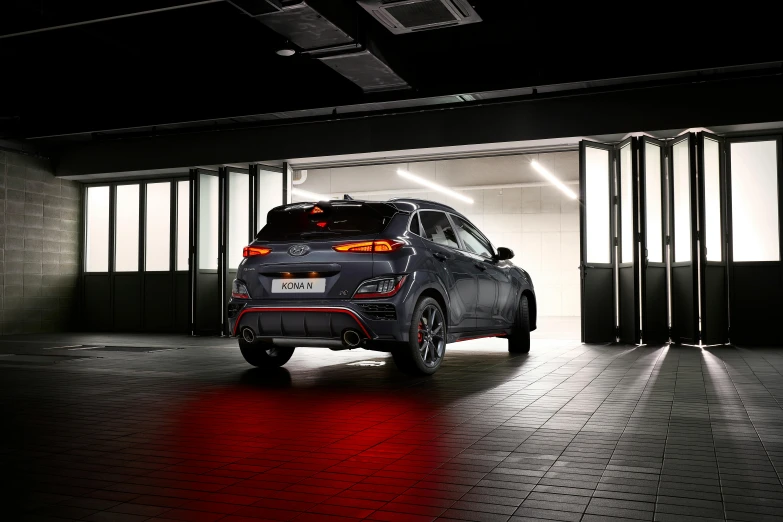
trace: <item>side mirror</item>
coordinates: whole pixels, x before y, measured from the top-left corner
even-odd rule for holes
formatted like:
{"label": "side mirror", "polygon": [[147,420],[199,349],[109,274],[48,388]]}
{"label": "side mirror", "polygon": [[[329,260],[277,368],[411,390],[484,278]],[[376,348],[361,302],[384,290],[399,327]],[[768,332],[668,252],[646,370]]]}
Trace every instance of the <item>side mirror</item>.
{"label": "side mirror", "polygon": [[513,258],[514,257],[514,253],[511,249],[504,247],[498,247],[497,252],[497,259],[500,260],[508,260]]}

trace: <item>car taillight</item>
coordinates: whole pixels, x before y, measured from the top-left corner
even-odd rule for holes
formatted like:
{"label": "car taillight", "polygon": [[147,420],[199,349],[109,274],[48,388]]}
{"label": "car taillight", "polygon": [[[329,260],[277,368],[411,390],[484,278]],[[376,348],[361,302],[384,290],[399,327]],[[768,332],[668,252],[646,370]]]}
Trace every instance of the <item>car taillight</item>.
{"label": "car taillight", "polygon": [[341,252],[361,252],[370,253],[368,252],[380,253],[396,251],[404,246],[403,242],[395,240],[383,239],[385,240],[379,240],[347,243],[331,247],[336,251]]}
{"label": "car taillight", "polygon": [[379,298],[390,297],[394,295],[400,290],[406,279],[407,275],[385,277],[368,280],[361,283],[354,294],[353,298]]}
{"label": "car taillight", "polygon": [[245,299],[250,299],[249,292],[244,282],[234,279],[232,286],[232,298]]}
{"label": "car taillight", "polygon": [[269,248],[261,247],[248,246],[243,248],[243,257],[245,258],[255,256],[263,256],[268,254],[272,251]]}

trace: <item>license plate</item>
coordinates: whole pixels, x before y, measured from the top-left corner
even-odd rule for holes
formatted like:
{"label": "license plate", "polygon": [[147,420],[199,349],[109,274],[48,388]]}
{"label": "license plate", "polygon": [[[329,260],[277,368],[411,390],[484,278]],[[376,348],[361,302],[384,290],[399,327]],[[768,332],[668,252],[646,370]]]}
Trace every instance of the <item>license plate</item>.
{"label": "license plate", "polygon": [[272,293],[325,293],[326,278],[308,278],[306,279],[274,279],[272,282]]}

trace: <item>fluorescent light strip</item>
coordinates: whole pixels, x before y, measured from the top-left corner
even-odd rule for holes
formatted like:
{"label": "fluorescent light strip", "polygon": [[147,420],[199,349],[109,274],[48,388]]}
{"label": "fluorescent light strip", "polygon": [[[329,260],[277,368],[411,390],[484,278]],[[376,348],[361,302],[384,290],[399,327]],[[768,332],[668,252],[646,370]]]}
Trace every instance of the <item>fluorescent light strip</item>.
{"label": "fluorescent light strip", "polygon": [[426,187],[458,199],[469,204],[473,204],[474,200],[462,194],[425,179],[415,175],[403,169],[398,169],[397,174],[402,177],[408,179]]}
{"label": "fluorescent light strip", "polygon": [[533,168],[538,172],[546,179],[551,183],[558,188],[570,198],[573,199],[577,199],[578,196],[569,188],[558,179],[541,165],[537,161],[533,160],[532,163]]}
{"label": "fluorescent light strip", "polygon": [[333,198],[329,195],[325,195],[307,191],[297,188],[292,188],[291,192],[293,196],[294,195],[311,200],[316,202],[321,201],[328,201]]}

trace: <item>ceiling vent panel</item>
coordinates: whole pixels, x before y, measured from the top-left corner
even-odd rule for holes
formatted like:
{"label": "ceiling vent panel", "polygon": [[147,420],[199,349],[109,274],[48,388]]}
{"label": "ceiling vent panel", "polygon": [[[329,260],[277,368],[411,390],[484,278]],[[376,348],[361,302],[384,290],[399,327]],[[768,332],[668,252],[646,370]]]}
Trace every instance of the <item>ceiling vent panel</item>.
{"label": "ceiling vent panel", "polygon": [[359,4],[375,18],[395,34],[403,34],[418,31],[429,30],[480,22],[481,18],[465,0],[358,0]]}
{"label": "ceiling vent panel", "polygon": [[403,79],[388,65],[378,56],[368,49],[317,57],[320,61],[357,85],[366,93],[387,91],[405,89],[409,88],[408,83]]}
{"label": "ceiling vent panel", "polygon": [[302,49],[311,50],[325,48],[352,43],[354,39],[318,12],[304,1],[295,4],[281,3],[282,7],[279,11],[261,15],[256,17],[261,23],[283,36]]}

